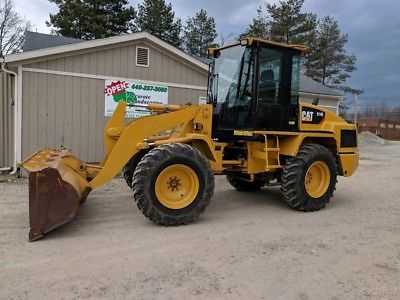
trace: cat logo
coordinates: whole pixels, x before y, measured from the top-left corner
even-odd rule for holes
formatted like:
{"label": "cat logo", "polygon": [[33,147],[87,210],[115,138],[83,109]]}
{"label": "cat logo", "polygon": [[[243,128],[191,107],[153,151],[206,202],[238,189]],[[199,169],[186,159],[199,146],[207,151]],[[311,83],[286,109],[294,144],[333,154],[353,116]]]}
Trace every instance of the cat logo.
{"label": "cat logo", "polygon": [[324,121],[325,115],[326,114],[322,111],[317,109],[311,108],[303,108],[301,114],[301,119],[302,123],[311,124],[320,124]]}
{"label": "cat logo", "polygon": [[313,122],[313,118],[314,112],[310,111],[302,111],[302,121],[305,122]]}

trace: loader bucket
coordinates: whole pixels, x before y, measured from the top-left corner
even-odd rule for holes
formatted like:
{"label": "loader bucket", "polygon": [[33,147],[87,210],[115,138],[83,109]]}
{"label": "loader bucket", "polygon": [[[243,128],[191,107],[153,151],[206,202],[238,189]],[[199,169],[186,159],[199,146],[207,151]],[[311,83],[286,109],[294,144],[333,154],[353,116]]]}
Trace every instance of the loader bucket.
{"label": "loader bucket", "polygon": [[20,165],[29,172],[29,214],[30,224],[29,241],[34,241],[40,239],[48,232],[72,220],[75,216],[80,205],[86,198],[91,190],[88,182],[86,178],[85,164],[73,156],[70,151],[65,149],[61,150],[42,149],[27,159]]}

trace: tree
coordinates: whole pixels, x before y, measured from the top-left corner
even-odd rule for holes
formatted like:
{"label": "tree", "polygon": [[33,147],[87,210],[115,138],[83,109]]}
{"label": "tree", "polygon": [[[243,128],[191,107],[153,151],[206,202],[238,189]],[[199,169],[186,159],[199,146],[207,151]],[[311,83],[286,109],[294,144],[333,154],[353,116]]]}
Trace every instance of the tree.
{"label": "tree", "polygon": [[189,17],[186,23],[184,30],[184,34],[183,39],[185,50],[189,53],[198,57],[206,57],[207,53],[206,52],[208,47],[215,47],[216,45],[214,41],[218,35],[217,35],[215,27],[215,21],[213,17],[208,17],[206,10],[201,9],[194,17]]}
{"label": "tree", "polygon": [[233,32],[223,33],[225,32],[221,32],[218,34],[218,38],[219,42],[218,45],[221,47],[229,43],[231,43],[234,37],[234,33]]}
{"label": "tree", "polygon": [[267,23],[267,18],[269,18],[264,15],[261,5],[257,10],[257,17],[253,18],[252,22],[247,28],[245,32],[240,35],[240,39],[241,38],[248,36],[269,39],[270,37],[270,29],[268,21]]}
{"label": "tree", "polygon": [[13,0],[0,0],[0,57],[3,57],[8,54],[14,53],[20,51],[23,43],[25,39],[26,31],[30,29],[30,23],[22,17],[15,11],[14,4]]}
{"label": "tree", "polygon": [[113,36],[134,31],[135,29],[133,21],[136,15],[134,8],[128,5],[129,0],[48,0],[57,5],[59,9],[58,13],[54,14],[50,14],[50,21],[46,22],[47,26],[54,27],[52,31],[57,34],[64,36],[89,40]]}
{"label": "tree", "polygon": [[348,36],[345,34],[341,34],[337,21],[328,15],[318,22],[315,38],[310,44],[310,52],[307,54],[304,66],[306,75],[321,83],[330,87],[337,88],[352,94],[358,94],[359,90],[354,90],[344,85],[346,80],[350,77],[350,73],[356,70],[356,57],[353,55],[347,55],[344,47],[348,40]]}
{"label": "tree", "polygon": [[266,13],[261,6],[257,11],[257,15],[247,29],[241,36],[251,35],[258,37],[267,38],[275,41],[294,44],[303,44],[310,47],[310,52],[304,56],[302,69],[305,74],[315,80],[327,86],[339,89],[355,94],[357,91],[349,91],[345,84],[350,75],[356,68],[356,57],[353,55],[347,55],[344,48],[348,40],[347,34],[341,34],[337,21],[333,18],[328,16],[318,21],[315,14],[301,11],[305,0],[282,0],[277,4],[265,4]]}
{"label": "tree", "polygon": [[267,24],[269,25],[270,37],[272,40],[285,43],[298,44],[309,44],[313,38],[316,25],[316,15],[312,13],[306,13],[300,12],[304,3],[304,0],[288,0],[286,1],[280,1],[278,5],[274,4],[272,5],[268,3],[266,5],[266,9],[271,19]]}
{"label": "tree", "polygon": [[349,104],[348,99],[345,98],[339,102],[338,111],[338,115],[343,118],[346,119],[347,117],[347,111],[349,110],[350,106],[349,107],[350,103]]}
{"label": "tree", "polygon": [[357,97],[365,92],[364,91],[364,90],[351,87],[341,87],[337,89],[341,89],[345,94],[344,98],[339,102],[339,116],[344,117],[348,117],[347,114],[348,109],[349,110],[350,106],[354,105],[354,113],[353,117],[355,117],[356,113],[359,114],[359,105],[357,100],[356,102],[356,95]]}
{"label": "tree", "polygon": [[171,4],[166,4],[165,0],[144,0],[144,2],[138,5],[138,15],[136,20],[136,24],[140,31],[146,31],[167,42],[177,47],[179,47],[182,43],[180,35],[182,29],[181,20],[178,18],[175,22],[175,14]]}

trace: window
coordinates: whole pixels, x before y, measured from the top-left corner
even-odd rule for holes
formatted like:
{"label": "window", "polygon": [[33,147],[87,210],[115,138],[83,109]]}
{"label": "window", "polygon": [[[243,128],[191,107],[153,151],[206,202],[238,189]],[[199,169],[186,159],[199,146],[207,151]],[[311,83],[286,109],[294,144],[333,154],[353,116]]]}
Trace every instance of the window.
{"label": "window", "polygon": [[253,66],[252,57],[252,53],[251,49],[247,48],[243,53],[241,61],[237,67],[235,74],[232,79],[227,93],[226,100],[227,105],[229,108],[236,107],[249,107],[251,103],[252,91]]}
{"label": "window", "polygon": [[393,124],[388,124],[388,128],[393,129],[394,128]]}
{"label": "window", "polygon": [[149,50],[148,48],[140,47],[136,47],[136,65],[142,67],[149,67]]}
{"label": "window", "polygon": [[386,128],[386,124],[384,123],[380,123],[380,128]]}
{"label": "window", "polygon": [[251,80],[250,72],[252,72],[252,66],[248,67],[251,63],[250,59],[251,57],[251,50],[239,45],[220,50],[218,59],[215,62],[213,69],[214,76],[210,77],[209,86],[209,98],[217,102],[226,102],[229,107],[235,106],[236,98],[239,98],[241,92],[239,90],[239,81],[246,82],[246,77],[248,77],[247,81]]}
{"label": "window", "polygon": [[400,129],[400,124],[397,125],[397,123],[395,127],[396,129]]}
{"label": "window", "polygon": [[291,86],[291,104],[297,105],[299,97],[300,76],[300,57],[298,56],[293,56],[292,61],[292,67]]}
{"label": "window", "polygon": [[281,76],[282,54],[281,52],[272,49],[262,48],[260,54],[259,90],[259,102],[261,105],[270,104],[278,104],[281,85]]}

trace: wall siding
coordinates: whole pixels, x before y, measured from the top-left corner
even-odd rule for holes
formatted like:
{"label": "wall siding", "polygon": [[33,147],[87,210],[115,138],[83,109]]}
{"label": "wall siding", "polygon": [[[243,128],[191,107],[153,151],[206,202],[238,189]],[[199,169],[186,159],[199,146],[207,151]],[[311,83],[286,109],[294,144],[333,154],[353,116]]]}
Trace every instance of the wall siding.
{"label": "wall siding", "polygon": [[25,157],[43,147],[58,148],[66,147],[72,149],[77,156],[86,161],[99,161],[103,154],[103,147],[102,136],[105,123],[104,110],[104,81],[102,80],[76,78],[67,76],[23,72],[23,104],[22,127],[22,157]]}
{"label": "wall siding", "polygon": [[[64,147],[70,148],[77,157],[88,162],[99,162],[104,155],[103,132],[107,119],[104,115],[104,80],[23,71],[23,80],[22,153],[23,158],[43,147],[58,148]],[[97,51],[53,59],[29,64],[23,67],[98,75],[191,85],[207,87],[207,74],[186,65],[159,50],[143,43],[108,49],[101,49]],[[205,96],[206,92],[201,90],[170,87],[168,96],[170,104],[198,103],[199,97]],[[137,45],[148,47],[150,51],[150,68],[135,67],[135,54]]]}
{"label": "wall siding", "polygon": [[[57,58],[37,63],[31,63],[25,66],[29,68],[37,68],[51,70],[64,71],[125,78],[173,83],[206,87],[207,83],[207,71],[192,67],[178,60],[178,58],[163,52],[163,51],[143,42],[106,49],[100,49],[93,52],[80,54]],[[146,47],[149,48],[149,67],[140,67],[135,65],[136,50],[136,46]]]}
{"label": "wall siding", "polygon": [[14,106],[12,103],[14,100],[14,76],[1,72],[0,75],[0,138],[0,168],[9,167],[13,166],[14,157],[13,152],[13,145],[14,141],[13,137],[14,129]]}
{"label": "wall siding", "polygon": [[[337,113],[337,109],[336,108],[338,103],[338,99],[333,97],[324,96],[320,96],[319,99],[319,105],[335,113],[336,114]],[[315,98],[314,96],[302,95],[301,94],[299,101],[307,103],[312,103]]]}

